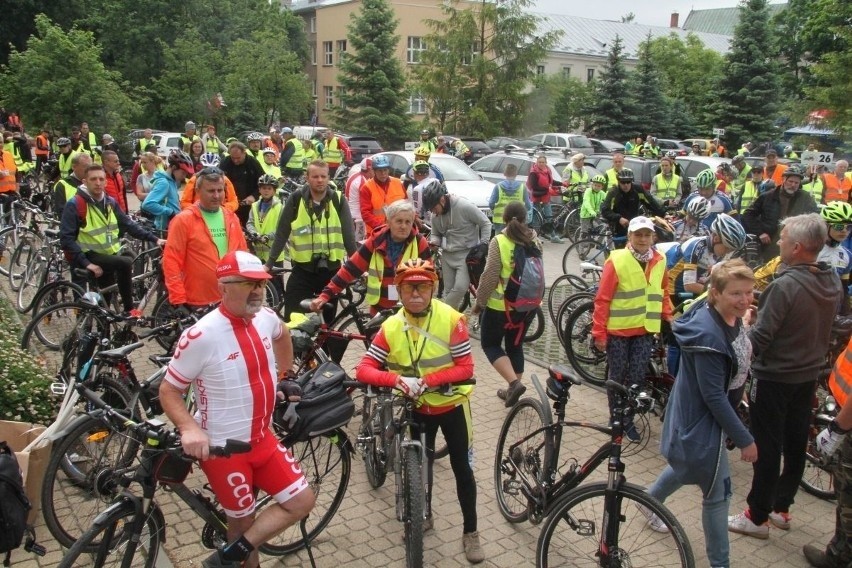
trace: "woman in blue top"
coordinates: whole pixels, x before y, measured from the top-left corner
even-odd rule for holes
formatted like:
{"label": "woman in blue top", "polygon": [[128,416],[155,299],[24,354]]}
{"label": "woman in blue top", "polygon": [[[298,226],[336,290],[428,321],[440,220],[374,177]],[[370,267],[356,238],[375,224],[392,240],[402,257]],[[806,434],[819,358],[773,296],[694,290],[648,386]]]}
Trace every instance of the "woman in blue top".
{"label": "woman in blue top", "polygon": [[171,153],[168,158],[168,166],[166,171],[158,171],[154,173],[151,183],[151,189],[141,206],[142,210],[154,216],[155,226],[158,231],[165,231],[172,217],[181,212],[178,189],[188,177],[195,174],[193,162],[187,153],[178,150]]}

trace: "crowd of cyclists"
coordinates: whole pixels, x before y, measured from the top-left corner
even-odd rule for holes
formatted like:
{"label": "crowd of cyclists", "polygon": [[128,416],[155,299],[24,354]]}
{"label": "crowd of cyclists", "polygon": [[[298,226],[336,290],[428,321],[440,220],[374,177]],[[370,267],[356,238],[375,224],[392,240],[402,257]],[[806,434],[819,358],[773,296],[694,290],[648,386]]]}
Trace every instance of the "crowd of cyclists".
{"label": "crowd of cyclists", "polygon": [[[543,154],[522,183],[515,165],[508,166],[490,198],[491,220],[462,196],[450,195],[430,155],[445,150],[464,157],[463,141],[451,148],[424,130],[411,170],[401,180],[391,176],[387,157],[364,158],[350,176],[351,155],[343,140],[327,130],[321,140],[299,141],[289,127],[222,143],[211,126],[200,138],[193,122],[187,122],[183,146],[162,159],[154,150],[150,130],[136,143],[137,159],[126,185],[120,173],[114,140],[104,135],[100,145],[86,123],[53,141],[42,131],[31,156],[21,145],[19,132],[7,131],[0,170],[0,196],[6,204],[17,197],[23,175],[33,169],[42,181],[54,160],[58,179],[52,182],[50,208],[60,223],[61,245],[70,266],[85,269],[100,288],[117,282],[125,319],[140,318],[131,293],[132,259],[122,254],[121,239],[126,235],[163,246],[163,278],[174,312],[185,315],[223,302],[184,335],[169,371],[167,397],[197,381],[238,372],[253,393],[245,407],[267,396],[299,397],[295,390],[278,387],[276,379],[286,380],[293,352],[280,346],[283,326],[261,309],[259,291],[271,280],[284,298],[284,319],[309,307],[332,321],[337,295],[364,277],[367,303],[374,314],[402,303],[403,308],[385,324],[358,367],[357,377],[373,384],[394,386],[418,401],[432,456],[437,428],[447,437],[463,518],[463,551],[472,564],[485,560],[476,525],[475,481],[467,458],[472,444],[468,386],[459,397],[430,401],[428,388],[470,379],[473,362],[462,302],[469,290],[468,253],[477,248],[484,266],[470,317],[480,321],[482,349],[507,386],[496,394],[510,408],[524,395],[522,338],[530,319],[529,312],[514,312],[504,297],[520,248],[543,248],[542,236],[559,245],[564,237],[553,224],[552,204],[563,199],[563,188],[580,193],[581,235],[605,224],[617,243],[605,265],[595,294],[594,347],[608,355],[609,378],[623,384],[642,383],[653,334],[665,337],[669,373],[696,373],[693,338],[674,322],[692,310],[713,308],[734,332],[722,338],[739,366],[736,385],[721,384],[719,392],[735,407],[750,358],[743,355],[749,328],[761,329],[761,315],[803,264],[835,276],[842,299],[831,309],[845,314],[852,261],[852,175],[841,160],[830,173],[781,164],[770,149],[762,167],[746,164],[747,145],[728,163],[700,172],[690,184],[671,153],[665,155],[649,141],[629,141],[626,153],[660,160],[660,169],[646,190],[616,154],[613,168],[590,178],[583,170],[584,155],[575,154],[557,183]],[[294,521],[313,504],[300,495],[305,479],[289,476],[287,486],[272,485],[283,512],[279,518],[259,516],[262,528],[242,519],[253,512],[249,503],[234,503],[225,510],[236,528],[227,546],[206,560],[204,566],[252,566],[264,534]],[[792,495],[781,508],[758,513],[758,500],[749,499],[751,510],[730,520],[729,530],[765,539],[767,523],[790,529]],[[765,290],[755,317],[739,305],[726,308],[724,289],[732,281],[758,282]],[[765,455],[769,437],[727,431],[729,409],[721,426],[750,463]],[[727,536],[720,536],[718,511],[712,522],[705,519],[711,565],[727,566]],[[202,459],[206,441],[189,417],[167,411],[193,454]],[[209,359],[222,345],[204,347],[204,334],[235,341],[231,350],[248,360],[245,367]],[[251,427],[246,441],[262,441],[271,409],[251,409],[241,420]],[[207,421],[230,420],[222,413],[231,389],[227,382],[211,390]],[[751,240],[758,250],[759,262],[729,265]],[[240,457],[242,476],[269,475],[249,458]],[[227,481],[210,481],[221,502],[230,504]],[[133,191],[141,203],[139,217],[130,214],[125,192]],[[831,547],[819,563],[808,556],[813,566],[837,566]],[[535,208],[544,220],[537,235],[528,225]],[[632,423],[624,426],[627,439],[638,442],[643,436]],[[269,274],[287,263],[291,268],[286,282]],[[775,483],[780,473],[762,464],[761,475]],[[228,466],[224,460],[205,474],[222,477]],[[718,290],[707,293],[719,266]],[[669,484],[679,469],[670,459]],[[717,141],[712,152],[724,156],[726,149]],[[762,337],[763,357],[773,339]],[[265,442],[262,463],[273,453]],[[674,397],[696,397],[682,388]],[[730,491],[714,499],[729,503]],[[764,368],[761,380],[776,380]],[[816,383],[809,375],[796,382]],[[814,234],[822,241],[813,251]]]}

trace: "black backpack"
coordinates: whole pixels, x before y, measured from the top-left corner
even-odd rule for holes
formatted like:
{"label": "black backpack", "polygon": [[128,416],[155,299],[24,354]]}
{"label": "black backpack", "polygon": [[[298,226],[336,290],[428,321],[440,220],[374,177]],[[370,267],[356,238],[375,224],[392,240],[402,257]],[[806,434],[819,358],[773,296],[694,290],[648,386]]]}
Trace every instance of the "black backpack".
{"label": "black backpack", "polygon": [[274,419],[276,426],[285,430],[284,443],[288,446],[295,442],[305,441],[313,437],[347,425],[354,413],[355,406],[344,384],[346,373],[341,367],[333,362],[325,362],[296,380],[302,388],[301,400],[297,403],[283,404],[277,403]]}
{"label": "black backpack", "polygon": [[[11,551],[20,547],[23,541],[24,535],[28,532],[32,535],[32,528],[27,525],[27,518],[31,505],[24,491],[22,474],[16,456],[6,442],[0,442],[0,553],[6,552],[4,566],[9,566]],[[28,548],[32,546],[32,542],[28,542]]]}

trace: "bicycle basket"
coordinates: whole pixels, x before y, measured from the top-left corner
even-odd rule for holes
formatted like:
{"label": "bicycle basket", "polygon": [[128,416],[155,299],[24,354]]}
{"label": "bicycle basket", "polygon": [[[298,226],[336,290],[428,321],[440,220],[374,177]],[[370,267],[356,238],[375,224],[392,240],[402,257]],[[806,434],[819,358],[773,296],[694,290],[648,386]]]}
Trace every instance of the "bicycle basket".
{"label": "bicycle basket", "polygon": [[188,476],[192,469],[192,462],[184,459],[170,452],[163,452],[154,458],[153,471],[154,478],[161,483],[183,483]]}

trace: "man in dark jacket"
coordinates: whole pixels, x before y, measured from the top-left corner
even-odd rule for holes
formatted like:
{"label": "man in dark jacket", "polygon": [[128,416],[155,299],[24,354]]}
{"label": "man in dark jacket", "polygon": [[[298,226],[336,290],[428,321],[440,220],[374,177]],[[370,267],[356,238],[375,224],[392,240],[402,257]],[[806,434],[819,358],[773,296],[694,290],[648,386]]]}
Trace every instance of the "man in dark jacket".
{"label": "man in dark jacket", "polygon": [[778,255],[778,247],[777,242],[782,220],[788,217],[809,213],[819,212],[818,206],[809,193],[801,189],[801,184],[805,173],[797,166],[792,166],[783,172],[783,184],[775,189],[761,194],[743,214],[742,223],[747,232],[758,236],[761,243],[761,257],[765,263]]}
{"label": "man in dark jacket", "polygon": [[[751,429],[758,449],[759,461],[754,464],[752,486],[747,498],[748,510],[729,518],[729,531],[763,539],[768,538],[770,523],[783,530],[790,529],[791,517],[789,511],[803,474],[812,402],[818,374],[828,349],[831,323],[843,297],[840,280],[832,267],[815,262],[827,238],[826,224],[817,213],[790,217],[783,221],[779,243],[781,261],[788,266],[761,294],[756,321],[748,334],[754,350],[750,413]],[[784,456],[784,467],[779,476],[782,451]]]}
{"label": "man in dark jacket", "polygon": [[[622,237],[626,238],[629,221],[640,214],[640,206],[644,205],[649,216],[656,215],[661,217],[665,215],[665,210],[651,195],[638,184],[634,183],[634,175],[631,169],[624,168],[617,173],[618,187],[609,190],[601,205],[601,216],[610,223],[614,237]],[[626,241],[619,245],[623,247]]]}
{"label": "man in dark jacket", "polygon": [[236,213],[242,226],[245,227],[251,209],[251,205],[258,197],[258,180],[265,173],[259,162],[247,153],[247,147],[242,142],[232,142],[228,148],[229,155],[222,160],[220,169],[232,183],[240,205]]}

